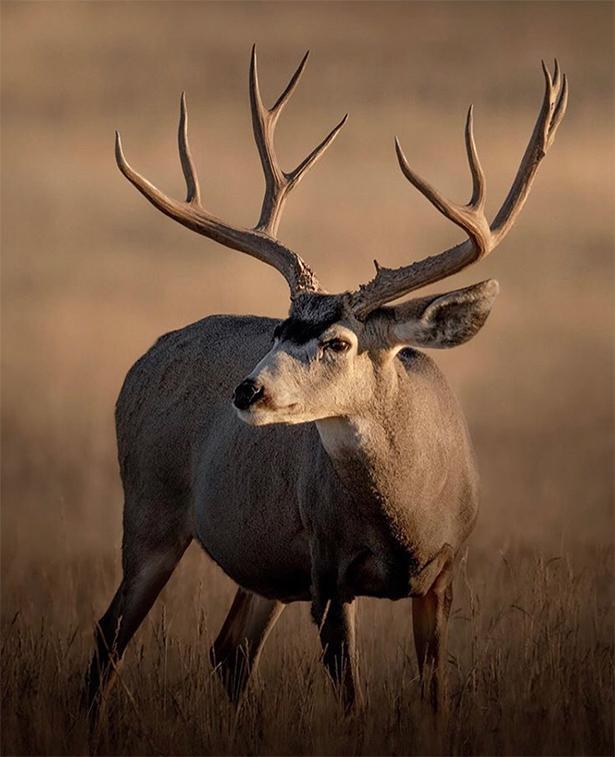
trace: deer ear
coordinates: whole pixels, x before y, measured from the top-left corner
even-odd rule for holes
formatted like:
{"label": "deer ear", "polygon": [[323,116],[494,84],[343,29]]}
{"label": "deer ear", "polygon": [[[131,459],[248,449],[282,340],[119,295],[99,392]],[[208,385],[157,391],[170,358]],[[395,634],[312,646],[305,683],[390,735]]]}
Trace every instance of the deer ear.
{"label": "deer ear", "polygon": [[475,285],[443,294],[412,300],[407,303],[391,308],[388,314],[390,321],[388,330],[390,347],[413,346],[441,349],[460,345],[472,338],[485,323],[499,290],[499,283],[494,280],[487,280]]}

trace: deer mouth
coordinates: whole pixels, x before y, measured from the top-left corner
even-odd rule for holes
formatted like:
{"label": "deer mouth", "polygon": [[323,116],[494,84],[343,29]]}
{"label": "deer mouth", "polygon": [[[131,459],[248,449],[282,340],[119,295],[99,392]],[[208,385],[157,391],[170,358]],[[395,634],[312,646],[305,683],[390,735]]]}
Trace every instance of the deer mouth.
{"label": "deer mouth", "polygon": [[273,404],[266,396],[263,399],[246,409],[235,408],[238,418],[250,426],[257,426],[272,425],[278,423],[296,423],[295,416],[300,403],[291,403],[286,405],[280,406]]}

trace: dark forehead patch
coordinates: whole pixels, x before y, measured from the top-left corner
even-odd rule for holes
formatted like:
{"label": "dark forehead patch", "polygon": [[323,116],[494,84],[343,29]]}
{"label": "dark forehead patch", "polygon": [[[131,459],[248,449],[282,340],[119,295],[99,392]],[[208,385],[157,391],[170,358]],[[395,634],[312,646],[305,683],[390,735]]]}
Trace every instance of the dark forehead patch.
{"label": "dark forehead patch", "polygon": [[278,325],[274,332],[274,336],[284,340],[288,340],[298,344],[304,344],[320,335],[334,323],[343,319],[345,313],[343,299],[340,295],[335,295],[320,293],[302,293],[293,301],[289,318]]}
{"label": "dark forehead patch", "polygon": [[318,337],[334,323],[341,319],[341,307],[339,314],[331,315],[323,320],[308,320],[292,316],[276,326],[274,333],[274,337],[284,340],[292,341],[297,344],[304,344],[313,339]]}

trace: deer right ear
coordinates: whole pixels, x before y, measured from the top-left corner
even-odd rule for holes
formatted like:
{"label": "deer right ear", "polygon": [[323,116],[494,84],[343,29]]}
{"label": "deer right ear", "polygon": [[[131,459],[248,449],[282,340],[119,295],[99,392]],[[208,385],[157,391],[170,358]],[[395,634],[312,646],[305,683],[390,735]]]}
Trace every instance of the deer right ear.
{"label": "deer right ear", "polygon": [[394,349],[398,347],[411,346],[440,349],[453,347],[462,344],[472,338],[485,323],[499,290],[499,283],[494,280],[488,280],[478,284],[444,294],[416,299],[386,310],[390,319],[387,331],[389,346]]}

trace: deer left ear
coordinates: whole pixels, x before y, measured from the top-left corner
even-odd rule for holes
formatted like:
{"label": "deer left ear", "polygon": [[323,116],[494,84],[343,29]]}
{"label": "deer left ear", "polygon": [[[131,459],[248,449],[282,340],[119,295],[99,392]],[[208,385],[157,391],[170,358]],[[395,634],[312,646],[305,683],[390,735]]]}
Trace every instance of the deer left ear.
{"label": "deer left ear", "polygon": [[453,347],[462,344],[472,338],[485,323],[499,290],[499,283],[494,280],[487,280],[475,285],[440,295],[435,295],[413,300],[395,307],[387,308],[388,324],[388,339],[390,347],[413,346],[441,349]]}

